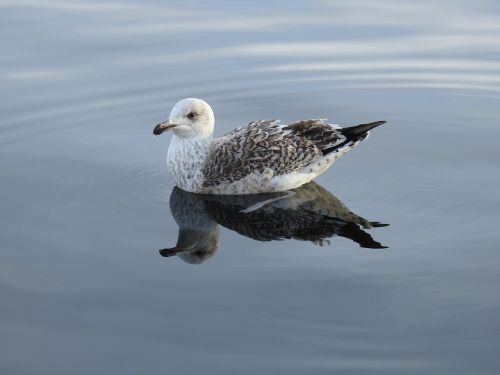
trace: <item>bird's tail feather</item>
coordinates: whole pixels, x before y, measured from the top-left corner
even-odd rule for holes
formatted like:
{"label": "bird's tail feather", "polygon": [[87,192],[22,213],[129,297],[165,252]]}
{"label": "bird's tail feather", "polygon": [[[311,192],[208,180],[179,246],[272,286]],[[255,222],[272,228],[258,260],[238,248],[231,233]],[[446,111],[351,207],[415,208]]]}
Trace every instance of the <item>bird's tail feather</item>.
{"label": "bird's tail feather", "polygon": [[368,132],[374,128],[381,125],[387,121],[377,121],[372,123],[362,124],[355,126],[343,128],[340,130],[342,135],[344,135],[348,140],[355,141],[359,140],[365,137]]}
{"label": "bird's tail feather", "polygon": [[370,123],[357,125],[357,126],[348,127],[339,129],[340,133],[346,138],[341,142],[336,144],[332,147],[329,147],[322,150],[323,155],[327,155],[327,154],[341,150],[346,147],[350,147],[350,150],[369,135],[369,131],[374,128],[385,123],[387,121],[377,121]]}

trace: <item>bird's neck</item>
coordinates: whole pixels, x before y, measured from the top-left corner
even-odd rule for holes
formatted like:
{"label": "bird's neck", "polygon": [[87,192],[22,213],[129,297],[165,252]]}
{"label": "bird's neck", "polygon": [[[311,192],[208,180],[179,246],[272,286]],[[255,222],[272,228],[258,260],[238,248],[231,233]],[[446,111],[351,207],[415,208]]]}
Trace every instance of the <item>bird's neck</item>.
{"label": "bird's neck", "polygon": [[184,190],[192,192],[200,192],[202,187],[203,179],[203,168],[209,151],[209,147],[212,142],[212,136],[204,138],[200,137],[184,138],[173,135],[168,151],[167,160],[168,167],[173,176],[177,186]]}

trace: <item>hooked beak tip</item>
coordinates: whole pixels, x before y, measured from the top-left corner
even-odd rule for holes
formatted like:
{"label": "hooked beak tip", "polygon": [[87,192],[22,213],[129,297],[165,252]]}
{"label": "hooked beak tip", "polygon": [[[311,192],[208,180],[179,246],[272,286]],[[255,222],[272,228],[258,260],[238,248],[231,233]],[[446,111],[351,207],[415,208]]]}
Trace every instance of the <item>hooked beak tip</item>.
{"label": "hooked beak tip", "polygon": [[153,134],[155,135],[159,135],[164,131],[161,128],[161,124],[157,124],[154,128],[153,130]]}
{"label": "hooked beak tip", "polygon": [[172,124],[168,122],[163,122],[165,123],[160,123],[155,126],[153,130],[153,134],[155,135],[159,135],[163,133],[163,132],[172,128],[176,126],[175,124]]}
{"label": "hooked beak tip", "polygon": [[173,248],[170,248],[160,249],[159,252],[161,256],[166,257],[170,257],[176,255],[183,250],[180,250],[176,247]]}

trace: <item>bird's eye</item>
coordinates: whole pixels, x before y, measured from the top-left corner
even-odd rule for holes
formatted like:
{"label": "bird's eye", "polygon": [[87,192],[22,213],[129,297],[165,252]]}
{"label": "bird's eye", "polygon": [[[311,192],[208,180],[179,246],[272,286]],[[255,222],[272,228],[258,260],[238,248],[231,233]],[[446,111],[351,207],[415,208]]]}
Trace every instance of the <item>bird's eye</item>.
{"label": "bird's eye", "polygon": [[190,119],[193,119],[196,115],[197,114],[193,111],[192,111],[186,116]]}

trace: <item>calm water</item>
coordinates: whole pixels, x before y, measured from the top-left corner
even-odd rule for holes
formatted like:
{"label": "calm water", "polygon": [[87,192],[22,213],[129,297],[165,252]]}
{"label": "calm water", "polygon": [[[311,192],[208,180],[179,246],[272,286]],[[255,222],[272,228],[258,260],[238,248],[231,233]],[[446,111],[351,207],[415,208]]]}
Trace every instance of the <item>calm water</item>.
{"label": "calm water", "polygon": [[[500,370],[500,234],[498,223],[500,200],[500,7],[498,1],[340,1],[252,2],[252,6],[228,1],[178,1],[116,2],[1,0],[0,5],[1,42],[0,69],[0,163],[1,177],[0,328],[1,332],[0,371],[5,374],[499,374]],[[284,121],[323,116],[344,126],[384,119],[389,123],[373,131],[372,137],[316,180],[323,195],[354,216],[391,225],[366,229],[350,221],[351,233],[335,226],[314,244],[282,224],[278,237],[299,237],[280,241],[256,241],[254,215],[242,219],[238,208],[253,202],[194,202],[193,215],[209,224],[209,253],[161,257],[157,250],[176,246],[180,213],[193,198],[177,194],[164,162],[170,136],[152,138],[152,126],[167,117],[173,103],[186,96],[203,97],[215,109],[218,134],[258,118],[280,118]],[[267,207],[265,217],[279,227],[281,211]],[[360,238],[388,249],[360,247]]]}

